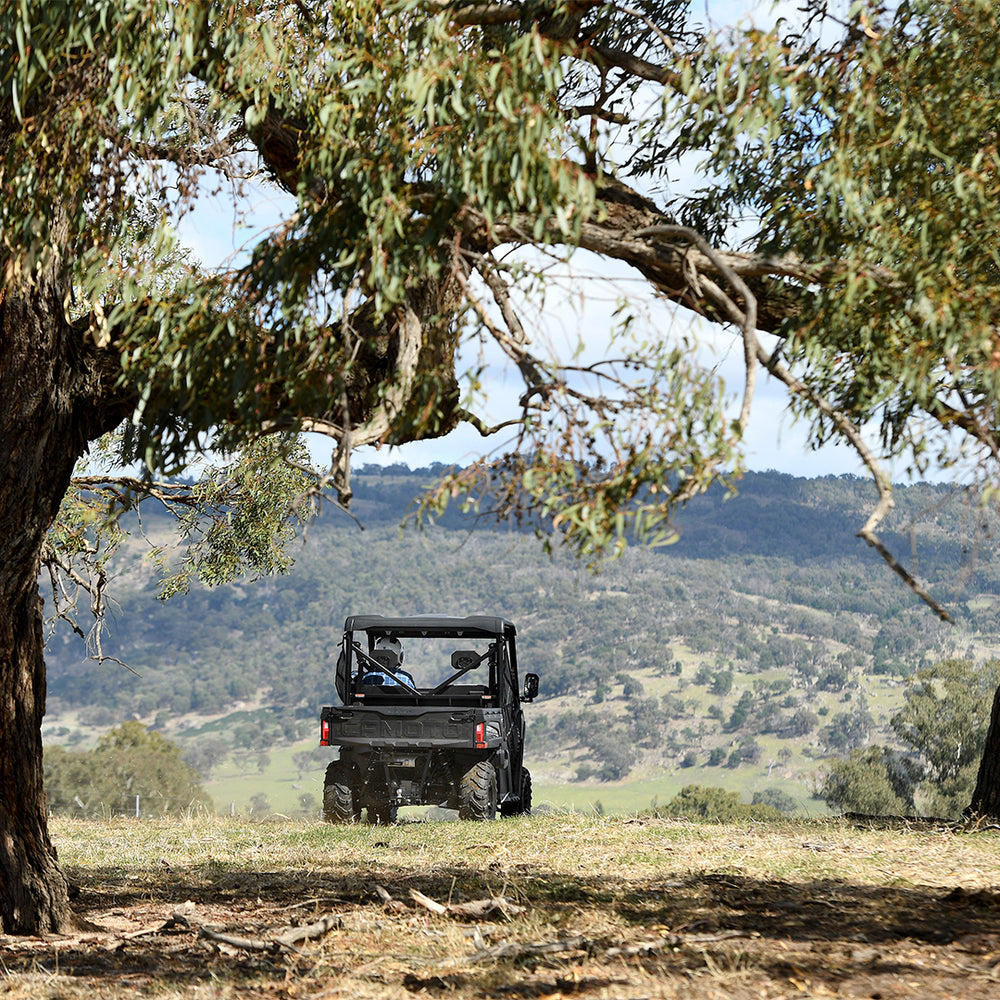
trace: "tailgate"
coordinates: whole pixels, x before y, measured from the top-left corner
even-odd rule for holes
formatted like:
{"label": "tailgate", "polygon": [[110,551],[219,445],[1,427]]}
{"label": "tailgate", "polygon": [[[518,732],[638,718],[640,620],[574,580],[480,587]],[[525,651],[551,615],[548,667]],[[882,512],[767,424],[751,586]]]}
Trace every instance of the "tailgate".
{"label": "tailgate", "polygon": [[476,732],[478,725],[495,722],[491,717],[501,713],[496,710],[470,709],[463,708],[431,709],[420,707],[370,706],[324,707],[321,717],[322,735],[321,744],[377,748],[405,746],[424,748],[450,747],[471,749],[477,747]]}

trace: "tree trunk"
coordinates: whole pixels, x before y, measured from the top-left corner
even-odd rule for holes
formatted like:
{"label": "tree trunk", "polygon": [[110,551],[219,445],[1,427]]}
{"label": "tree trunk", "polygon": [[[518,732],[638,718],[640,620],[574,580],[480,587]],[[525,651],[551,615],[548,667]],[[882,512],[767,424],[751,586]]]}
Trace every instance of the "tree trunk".
{"label": "tree trunk", "polygon": [[991,713],[991,717],[976,784],[970,805],[965,811],[966,816],[1000,818],[1000,687],[995,694]]}
{"label": "tree trunk", "polygon": [[35,934],[65,931],[80,925],[69,906],[67,881],[58,863],[47,829],[40,725],[46,706],[42,603],[38,583],[43,543],[70,483],[74,464],[106,422],[98,418],[107,404],[101,379],[95,376],[95,354],[65,317],[63,304],[68,286],[63,268],[57,261],[33,276],[35,280],[19,282],[9,267],[0,294],[0,536],[4,541],[5,558],[0,566],[0,931],[10,934]]}
{"label": "tree trunk", "polygon": [[40,724],[44,710],[45,688],[40,599],[35,586],[14,596],[5,589],[0,595],[0,687],[4,696],[0,709],[0,926],[6,934],[33,934],[64,931],[74,926],[74,917],[69,908],[68,888],[47,831],[45,797],[42,780],[42,752]]}

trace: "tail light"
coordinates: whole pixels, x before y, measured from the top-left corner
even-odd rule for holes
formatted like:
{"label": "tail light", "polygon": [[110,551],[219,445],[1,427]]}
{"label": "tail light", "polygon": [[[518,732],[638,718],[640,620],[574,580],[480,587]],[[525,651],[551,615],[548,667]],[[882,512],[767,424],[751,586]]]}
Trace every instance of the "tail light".
{"label": "tail light", "polygon": [[475,744],[476,748],[486,748],[487,746],[485,732],[485,723],[481,722],[475,726]]}
{"label": "tail light", "polygon": [[321,729],[320,746],[329,746],[330,728],[330,723],[326,720],[321,720]]}

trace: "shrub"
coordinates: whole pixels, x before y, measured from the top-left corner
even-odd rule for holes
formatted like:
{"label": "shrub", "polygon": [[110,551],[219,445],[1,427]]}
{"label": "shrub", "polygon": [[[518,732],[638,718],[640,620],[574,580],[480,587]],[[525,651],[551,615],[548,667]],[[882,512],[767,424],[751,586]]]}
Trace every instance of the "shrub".
{"label": "shrub", "polygon": [[887,747],[874,746],[852,751],[849,757],[829,764],[818,795],[833,809],[870,815],[896,815],[914,812],[914,791],[923,774],[923,770],[917,761]]}
{"label": "shrub", "polygon": [[752,805],[767,805],[784,814],[795,812],[798,807],[797,801],[789,794],[778,788],[774,787],[754,792],[751,802]]}
{"label": "shrub", "polygon": [[762,804],[749,804],[741,802],[738,793],[715,787],[696,785],[685,786],[667,805],[655,809],[656,815],[679,817],[716,822],[728,822],[741,819],[779,819],[782,814],[770,805]]}

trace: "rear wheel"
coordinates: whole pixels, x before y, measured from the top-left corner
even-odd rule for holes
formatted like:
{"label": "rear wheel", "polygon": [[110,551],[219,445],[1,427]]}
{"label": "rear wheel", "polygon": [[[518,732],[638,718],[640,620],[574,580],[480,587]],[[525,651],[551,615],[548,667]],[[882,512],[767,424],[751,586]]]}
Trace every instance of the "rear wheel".
{"label": "rear wheel", "polygon": [[532,807],[532,781],[530,773],[527,768],[522,768],[521,789],[521,798],[518,813],[521,815],[530,815]]}
{"label": "rear wheel", "polygon": [[501,816],[510,817],[521,815],[530,815],[532,802],[532,786],[530,773],[527,768],[521,767],[521,794],[518,800],[501,804]]}
{"label": "rear wheel", "polygon": [[361,811],[356,802],[356,796],[349,780],[350,773],[343,761],[338,760],[330,762],[326,772],[323,797],[323,819],[332,823],[354,823],[360,820]]}
{"label": "rear wheel", "polygon": [[497,776],[494,766],[485,760],[474,765],[463,774],[459,787],[459,815],[461,819],[480,821],[495,820],[498,806],[498,793]]}

